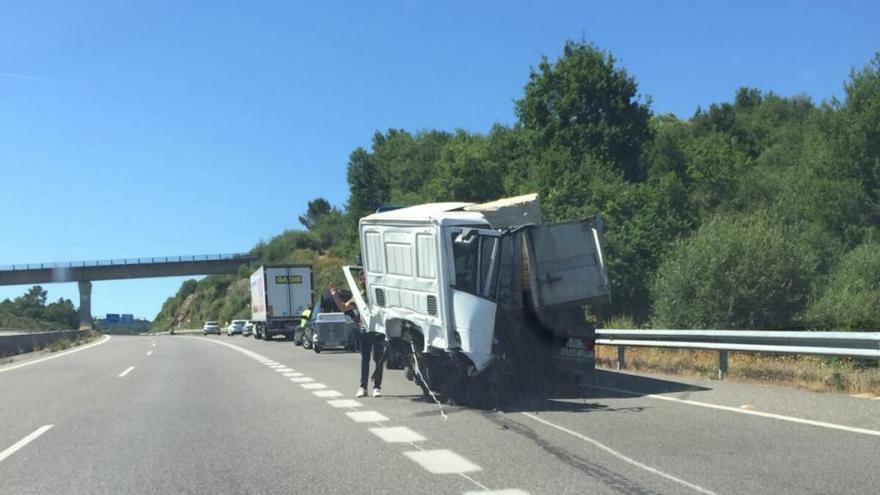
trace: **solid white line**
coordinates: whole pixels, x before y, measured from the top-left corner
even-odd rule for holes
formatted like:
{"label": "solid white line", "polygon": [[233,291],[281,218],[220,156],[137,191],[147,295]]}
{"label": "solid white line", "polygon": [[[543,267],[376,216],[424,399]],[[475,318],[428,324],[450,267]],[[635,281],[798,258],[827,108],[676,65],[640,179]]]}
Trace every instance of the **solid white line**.
{"label": "solid white line", "polygon": [[6,367],[0,368],[0,373],[46,361],[91,348],[104,343],[110,339],[110,335],[105,335],[101,340],[78,347],[74,349],[62,352],[46,357],[13,365]]}
{"label": "solid white line", "polygon": [[55,425],[49,424],[50,425],[45,425],[39,428],[14,444],[0,453],[0,462],[1,462],[34,440],[53,427]]}
{"label": "solid white line", "polygon": [[120,378],[124,377],[135,368],[134,366],[131,366],[117,376]]}
{"label": "solid white line", "polygon": [[807,425],[843,431],[880,437],[880,431],[846,426],[837,424],[788,416],[772,413],[762,412],[749,409],[744,409],[678,398],[655,394],[649,394],[645,395],[629,390],[598,386],[591,387],[637,396],[642,396],[654,399],[680,403],[695,406],[708,408],[773,419],[794,423]]}
{"label": "solid white line", "polygon": [[543,424],[583,440],[593,445],[619,459],[642,469],[702,493],[712,495],[717,495],[711,491],[681,479],[635,460],[597,441],[579,433],[564,427],[560,426],[530,413],[524,412],[523,415]]}
{"label": "solid white line", "polygon": [[151,356],[152,354],[152,350],[151,350],[147,352],[146,356]]}

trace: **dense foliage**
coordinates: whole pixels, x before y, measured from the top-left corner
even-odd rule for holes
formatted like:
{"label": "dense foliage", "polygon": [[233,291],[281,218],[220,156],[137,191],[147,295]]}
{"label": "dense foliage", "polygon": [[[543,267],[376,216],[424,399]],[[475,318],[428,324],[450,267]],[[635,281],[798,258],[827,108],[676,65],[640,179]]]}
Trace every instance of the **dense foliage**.
{"label": "dense foliage", "polygon": [[[253,249],[265,261],[312,261],[321,266],[319,286],[340,275],[337,266],[357,253],[356,219],[384,204],[414,204],[433,201],[481,201],[528,192],[539,192],[546,220],[562,221],[599,213],[604,217],[614,301],[605,314],[609,317],[631,317],[635,323],[683,327],[746,328],[830,328],[879,329],[876,258],[880,207],[880,55],[849,75],[845,100],[816,103],[806,96],[785,97],[752,88],[741,88],[731,101],[700,109],[688,120],[652,113],[650,100],[639,94],[637,81],[607,52],[584,42],[567,42],[557,60],[544,59],[530,72],[522,98],[515,102],[517,121],[509,126],[497,124],[487,133],[392,129],[374,134],[370,149],[355,148],[348,162],[349,203],[341,210],[318,197],[299,218],[308,231],[286,233]],[[189,304],[189,313],[219,319],[246,314],[245,289],[238,284],[246,274],[235,277],[209,277],[169,299],[159,317],[166,324],[179,320],[180,308]]]}
{"label": "dense foliage", "polygon": [[76,329],[79,325],[78,313],[71,300],[63,298],[47,304],[47,291],[37,285],[32,287],[24,294],[12,300],[6,299],[0,302],[0,328],[9,328],[35,330]]}

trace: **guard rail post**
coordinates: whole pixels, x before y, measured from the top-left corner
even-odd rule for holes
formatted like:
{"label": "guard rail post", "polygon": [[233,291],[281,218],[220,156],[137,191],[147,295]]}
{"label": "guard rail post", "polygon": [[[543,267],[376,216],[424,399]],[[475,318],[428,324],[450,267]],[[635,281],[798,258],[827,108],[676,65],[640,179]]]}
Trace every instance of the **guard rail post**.
{"label": "guard rail post", "polygon": [[621,370],[625,369],[626,365],[625,354],[625,345],[617,345],[617,370]]}
{"label": "guard rail post", "polygon": [[718,379],[721,380],[725,378],[728,373],[728,351],[719,351],[718,356]]}

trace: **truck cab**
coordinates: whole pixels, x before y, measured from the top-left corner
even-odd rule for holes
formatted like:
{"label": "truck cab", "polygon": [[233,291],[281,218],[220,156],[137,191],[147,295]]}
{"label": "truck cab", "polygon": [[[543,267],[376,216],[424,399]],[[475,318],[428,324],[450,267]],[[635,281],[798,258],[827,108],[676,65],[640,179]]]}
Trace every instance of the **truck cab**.
{"label": "truck cab", "polygon": [[601,222],[596,219],[552,225],[536,223],[514,224],[523,219],[540,221],[536,199],[524,207],[513,201],[513,215],[508,204],[502,205],[503,214],[497,214],[497,204],[481,211],[480,206],[468,203],[436,203],[381,212],[361,218],[360,230],[366,298],[361,297],[350,266],[345,271],[368,330],[384,334],[393,348],[408,348],[419,360],[438,364],[432,375],[478,376],[504,354],[504,344],[533,346],[531,334],[551,340],[556,347],[565,348],[569,339],[589,340],[594,335],[584,316],[583,305],[606,302],[610,296],[602,251]]}

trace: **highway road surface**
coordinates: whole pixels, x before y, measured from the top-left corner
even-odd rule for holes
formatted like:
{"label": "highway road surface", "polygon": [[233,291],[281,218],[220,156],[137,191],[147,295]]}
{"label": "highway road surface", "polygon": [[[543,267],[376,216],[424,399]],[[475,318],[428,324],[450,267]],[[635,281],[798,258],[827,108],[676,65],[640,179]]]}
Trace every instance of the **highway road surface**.
{"label": "highway road surface", "polygon": [[184,494],[304,494],[308,493],[443,494],[775,494],[880,493],[880,400],[800,391],[779,387],[602,372],[581,397],[531,401],[499,411],[440,406],[420,399],[418,388],[397,371],[386,372],[385,397],[354,399],[359,358],[356,354],[306,351],[286,342],[267,342],[244,338],[187,336],[113,337],[64,353],[46,354],[0,366],[0,493],[5,494]]}

